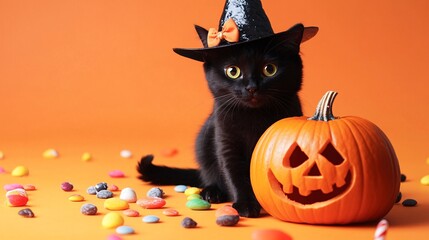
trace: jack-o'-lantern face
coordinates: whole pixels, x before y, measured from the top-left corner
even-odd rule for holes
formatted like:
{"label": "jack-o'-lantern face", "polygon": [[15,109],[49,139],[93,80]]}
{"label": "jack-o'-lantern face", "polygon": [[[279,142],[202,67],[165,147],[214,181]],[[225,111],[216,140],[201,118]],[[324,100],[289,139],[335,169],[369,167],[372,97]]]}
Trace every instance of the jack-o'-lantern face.
{"label": "jack-o'-lantern face", "polygon": [[349,188],[352,179],[349,161],[340,154],[334,147],[331,142],[327,141],[319,151],[315,151],[307,150],[305,153],[298,143],[293,143],[286,153],[282,162],[271,162],[268,174],[271,186],[277,194],[286,196],[288,200],[301,204],[306,205],[317,203],[322,203],[340,196]]}

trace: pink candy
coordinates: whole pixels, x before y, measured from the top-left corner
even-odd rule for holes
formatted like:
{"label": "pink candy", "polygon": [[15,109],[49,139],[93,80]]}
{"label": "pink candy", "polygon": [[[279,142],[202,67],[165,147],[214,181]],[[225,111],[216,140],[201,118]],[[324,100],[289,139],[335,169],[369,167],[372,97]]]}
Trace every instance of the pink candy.
{"label": "pink candy", "polygon": [[4,188],[6,191],[10,191],[16,189],[24,189],[23,185],[15,183],[11,184],[6,184],[5,183]]}
{"label": "pink candy", "polygon": [[141,207],[147,209],[158,209],[163,207],[166,203],[167,202],[163,199],[162,198],[146,197],[147,198],[140,199],[135,203]]}
{"label": "pink candy", "polygon": [[125,174],[120,170],[114,170],[109,172],[109,176],[113,178],[121,178],[125,177]]}

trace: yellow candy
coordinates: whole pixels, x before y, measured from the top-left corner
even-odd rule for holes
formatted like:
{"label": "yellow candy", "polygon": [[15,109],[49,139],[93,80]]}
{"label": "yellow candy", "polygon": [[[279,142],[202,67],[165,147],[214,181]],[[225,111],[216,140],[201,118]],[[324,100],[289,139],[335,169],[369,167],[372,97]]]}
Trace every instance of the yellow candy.
{"label": "yellow candy", "polygon": [[73,202],[79,202],[84,201],[84,197],[78,194],[73,194],[75,195],[72,195],[67,199]]}
{"label": "yellow candy", "polygon": [[51,159],[56,158],[60,155],[58,153],[55,149],[49,149],[43,152],[43,157],[47,159]]}
{"label": "yellow candy", "polygon": [[102,222],[102,226],[107,229],[111,229],[115,228],[124,224],[124,220],[121,214],[116,212],[109,212],[103,217]]}
{"label": "yellow candy", "polygon": [[427,176],[422,177],[420,181],[421,184],[427,186],[429,186],[429,175],[425,175]]}
{"label": "yellow candy", "polygon": [[201,195],[197,194],[189,194],[191,195],[187,196],[187,200],[198,199],[202,199]]}
{"label": "yellow candy", "polygon": [[201,193],[201,189],[194,187],[189,187],[191,188],[187,188],[184,193],[185,193],[186,196],[189,196],[193,194],[199,194]]}
{"label": "yellow candy", "polygon": [[108,210],[125,210],[129,208],[129,204],[127,201],[117,198],[108,198],[110,199],[106,199],[104,203],[104,208]]}
{"label": "yellow candy", "polygon": [[92,158],[91,154],[87,152],[86,152],[82,155],[81,160],[85,162],[86,162],[91,160]]}
{"label": "yellow candy", "polygon": [[4,154],[1,150],[0,152],[0,159],[1,161],[4,157]]}
{"label": "yellow candy", "polygon": [[29,175],[29,169],[24,166],[18,166],[12,170],[11,175],[17,177],[21,177]]}

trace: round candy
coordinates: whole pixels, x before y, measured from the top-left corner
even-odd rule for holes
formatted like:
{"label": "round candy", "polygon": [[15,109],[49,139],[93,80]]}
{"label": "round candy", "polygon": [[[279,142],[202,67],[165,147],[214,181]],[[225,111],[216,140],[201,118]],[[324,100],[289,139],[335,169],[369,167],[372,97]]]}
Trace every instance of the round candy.
{"label": "round candy", "polygon": [[113,193],[111,191],[107,190],[100,190],[102,191],[98,191],[96,195],[98,197],[96,198],[105,199],[111,198],[113,197]]}
{"label": "round candy", "polygon": [[115,228],[119,226],[123,225],[124,221],[123,217],[119,213],[115,212],[108,212],[103,218],[101,223],[104,228],[109,229]]}
{"label": "round candy", "polygon": [[36,187],[34,185],[30,184],[25,184],[27,185],[23,185],[24,190],[28,191],[32,191],[36,190]]}
{"label": "round candy", "polygon": [[217,217],[223,216],[226,215],[236,215],[238,216],[239,214],[237,210],[231,206],[230,205],[226,205],[216,210],[215,215]]}
{"label": "round candy", "polygon": [[132,234],[134,233],[134,229],[132,227],[128,226],[120,226],[116,228],[116,233],[119,234],[123,235]]}
{"label": "round candy", "polygon": [[35,216],[32,210],[28,208],[25,208],[18,211],[18,213],[19,215],[24,217],[27,218],[33,218]]}
{"label": "round candy", "polygon": [[125,177],[125,174],[120,170],[113,170],[109,172],[109,176],[113,178],[121,178]]}
{"label": "round candy", "polygon": [[75,195],[72,195],[67,199],[73,202],[80,202],[85,200],[83,196],[78,194],[73,194]]}
{"label": "round candy", "polygon": [[164,192],[161,188],[155,187],[153,188],[152,188],[147,192],[146,196],[148,197],[152,197],[163,198],[164,194]]}
{"label": "round candy", "polygon": [[188,186],[182,185],[177,185],[176,187],[175,185],[174,191],[177,192],[182,193],[186,191],[187,187]]}
{"label": "round candy", "polygon": [[142,218],[142,220],[143,222],[148,223],[156,223],[160,221],[160,220],[157,216],[153,215],[148,215]]}
{"label": "round candy", "polygon": [[61,189],[64,191],[72,191],[74,187],[71,183],[67,182],[63,182],[61,185]]}
{"label": "round candy", "polygon": [[107,190],[108,188],[108,184],[104,182],[99,182],[101,183],[98,183],[94,186],[96,191],[98,192],[103,190]]}
{"label": "round candy", "polygon": [[96,195],[97,192],[94,186],[90,186],[89,188],[88,186],[87,193],[91,195]]}
{"label": "round candy", "polygon": [[119,189],[119,187],[113,184],[109,184],[108,186],[108,190],[112,191],[113,192],[114,191],[118,191]]}
{"label": "round candy", "polygon": [[29,174],[29,169],[27,167],[23,166],[18,166],[16,167],[12,170],[11,175],[15,177],[19,177],[28,176]]}
{"label": "round candy", "polygon": [[186,217],[181,221],[181,226],[185,228],[196,228],[197,226],[197,222],[195,222],[192,218]]}
{"label": "round candy", "polygon": [[131,158],[132,156],[132,152],[129,150],[123,150],[120,152],[120,156],[123,158]]}
{"label": "round candy", "polygon": [[141,199],[137,200],[136,204],[143,208],[148,209],[158,209],[163,207],[166,203],[167,202],[163,199],[161,198],[156,198],[148,197]]}
{"label": "round candy", "polygon": [[122,190],[119,198],[130,203],[135,203],[137,200],[137,196],[135,191],[131,188],[128,187],[123,189]]}
{"label": "round candy", "polygon": [[2,167],[0,167],[0,174],[6,173],[6,170]]}
{"label": "round candy", "polygon": [[17,183],[13,184],[5,184],[4,186],[4,190],[8,191],[20,188],[20,189],[24,189],[23,185],[19,184],[15,184]]}
{"label": "round candy", "polygon": [[96,206],[92,204],[86,204],[82,205],[82,206],[80,210],[82,214],[87,215],[96,215],[98,210]]}
{"label": "round candy", "polygon": [[401,182],[405,182],[407,178],[405,174],[401,174]]}
{"label": "round candy", "polygon": [[108,240],[122,240],[122,238],[116,235],[112,234],[108,236],[107,239]]}
{"label": "round candy", "polygon": [[47,150],[43,152],[43,157],[47,159],[51,159],[56,158],[60,155],[59,154],[55,149],[47,149]]}
{"label": "round candy", "polygon": [[270,229],[264,229],[262,230],[256,230],[252,232],[251,239],[254,240],[292,240],[292,237],[280,230]]}
{"label": "round candy", "polygon": [[[104,208],[108,210],[125,210],[129,208],[129,205],[127,201],[117,198],[109,198],[104,201]],[[106,191],[108,190],[103,190]]]}
{"label": "round candy", "polygon": [[187,188],[184,193],[185,193],[186,196],[188,196],[192,194],[199,194],[201,193],[201,189],[194,187],[189,187],[191,188]]}
{"label": "round candy", "polygon": [[26,191],[22,189],[15,189],[10,191],[6,192],[7,204],[9,206],[17,207],[21,206],[25,206],[26,205],[28,201],[28,197]]}
{"label": "round candy", "polygon": [[131,209],[127,209],[122,212],[125,216],[130,217],[136,217],[140,216],[140,213],[138,211]]}
{"label": "round candy", "polygon": [[236,225],[239,221],[240,218],[239,215],[224,215],[217,217],[216,222],[217,225],[224,226],[232,226]]}
{"label": "round candy", "polygon": [[211,205],[210,203],[204,200],[200,199],[194,199],[187,201],[186,206],[186,207],[193,210],[205,210],[210,209]]}
{"label": "round candy", "polygon": [[165,209],[163,212],[164,215],[167,216],[178,216],[179,214],[179,212],[177,210],[169,208],[170,209]]}
{"label": "round candy", "polygon": [[0,160],[4,159],[4,154],[1,150],[0,153]]}
{"label": "round candy", "polygon": [[90,153],[86,152],[82,154],[81,160],[85,162],[87,162],[91,160],[92,159],[92,155]]}
{"label": "round candy", "polygon": [[422,177],[420,181],[421,184],[427,186],[429,186],[429,175],[425,175],[427,176]]}
{"label": "round candy", "polygon": [[407,199],[403,201],[402,204],[404,206],[408,207],[412,207],[417,205],[417,201],[413,199]]}

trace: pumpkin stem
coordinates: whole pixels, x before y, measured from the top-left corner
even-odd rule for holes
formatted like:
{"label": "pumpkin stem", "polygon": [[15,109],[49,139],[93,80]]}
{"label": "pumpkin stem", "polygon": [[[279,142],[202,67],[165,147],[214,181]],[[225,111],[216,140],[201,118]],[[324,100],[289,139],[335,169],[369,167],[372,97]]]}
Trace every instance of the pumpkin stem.
{"label": "pumpkin stem", "polygon": [[312,117],[308,118],[308,120],[312,120],[327,121],[336,119],[333,114],[332,109],[332,107],[334,100],[338,93],[334,91],[328,91],[322,98],[319,102],[315,113]]}

